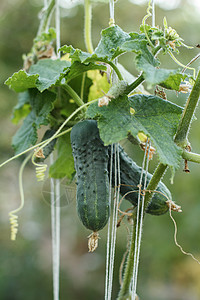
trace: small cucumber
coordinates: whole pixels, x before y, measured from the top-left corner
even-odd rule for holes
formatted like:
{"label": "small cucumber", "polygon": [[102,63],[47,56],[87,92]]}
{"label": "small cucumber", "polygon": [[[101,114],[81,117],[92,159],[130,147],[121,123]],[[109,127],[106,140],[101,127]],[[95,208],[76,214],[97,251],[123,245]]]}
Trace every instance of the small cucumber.
{"label": "small cucumber", "polygon": [[[128,193],[124,198],[131,202],[136,207],[138,200],[138,192],[130,192],[133,191],[137,191],[141,173],[142,168],[137,165],[127,154],[124,150],[121,145],[118,145],[119,152],[120,168],[120,179],[121,183],[120,188],[120,193],[122,196]],[[146,210],[147,213],[154,215],[160,215],[166,213],[170,207],[166,204],[167,198],[159,193],[154,193],[154,194]],[[156,191],[160,192],[167,196],[171,201],[171,194],[167,187],[160,181],[157,187]],[[147,178],[147,185],[150,180],[152,176],[148,171]],[[114,174],[113,172],[112,181],[112,186],[115,186]],[[109,147],[109,158],[111,154],[111,147]],[[144,183],[145,174],[143,174],[143,181]],[[114,155],[113,157],[113,166],[114,164]]]}
{"label": "small cucumber", "polygon": [[77,210],[80,218],[85,227],[96,232],[104,227],[107,223],[109,215],[109,183],[107,166],[108,164],[108,147],[105,147],[99,135],[99,131],[97,127],[97,122],[93,120],[85,120],[78,123],[72,128],[71,135],[71,143],[72,147],[77,179],[77,192],[76,196],[77,202]]}

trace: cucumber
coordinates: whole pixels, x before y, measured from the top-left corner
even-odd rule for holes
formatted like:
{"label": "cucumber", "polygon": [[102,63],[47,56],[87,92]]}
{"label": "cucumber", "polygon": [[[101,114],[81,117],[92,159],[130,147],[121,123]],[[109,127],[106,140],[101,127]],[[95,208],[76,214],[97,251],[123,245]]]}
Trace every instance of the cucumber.
{"label": "cucumber", "polygon": [[[135,206],[137,206],[138,198],[138,192],[129,193],[132,191],[137,191],[141,173],[142,168],[137,165],[127,154],[124,150],[121,145],[118,145],[120,165],[120,179],[121,183],[120,188],[120,193],[122,196],[128,193],[125,197],[125,199],[132,203]],[[168,199],[161,194],[155,192],[145,212],[154,215],[162,215],[168,211],[169,207],[166,202]],[[158,185],[156,190],[164,194],[171,200],[171,194],[167,187],[160,181]],[[113,167],[112,185],[114,188],[115,186],[114,169]],[[153,175],[148,172],[147,177],[147,186],[152,176]],[[108,150],[109,154],[109,158],[111,155],[111,149],[110,145]],[[143,174],[143,181],[144,183],[145,174]],[[113,165],[114,167],[114,154],[113,156]],[[109,164],[110,167],[110,161]]]}
{"label": "cucumber", "polygon": [[93,120],[84,120],[73,126],[71,133],[71,142],[77,179],[77,194],[76,192],[77,208],[78,214],[82,222],[85,227],[96,232],[101,229],[107,224],[109,215],[109,182],[107,166],[108,164],[108,147],[105,147],[99,135],[99,131],[97,127],[97,122]]}

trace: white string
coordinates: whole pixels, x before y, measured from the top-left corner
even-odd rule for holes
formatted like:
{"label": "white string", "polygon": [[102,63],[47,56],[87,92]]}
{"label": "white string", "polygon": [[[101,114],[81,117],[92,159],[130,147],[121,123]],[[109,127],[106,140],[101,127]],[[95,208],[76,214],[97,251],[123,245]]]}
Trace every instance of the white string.
{"label": "white string", "polygon": [[[51,178],[51,212],[52,234],[52,252],[53,274],[53,299],[55,300],[59,300],[59,296],[60,266],[60,181],[59,179],[53,180],[55,179]],[[57,56],[60,57],[60,53],[58,53],[58,49],[60,48],[60,15],[59,0],[55,0],[55,16],[56,38],[56,46]],[[53,158],[53,154],[51,154],[50,158],[50,162],[52,166],[54,160]]]}
{"label": "white string", "polygon": [[155,0],[153,0],[151,1],[152,11],[152,27],[155,27]]}
{"label": "white string", "polygon": [[[106,269],[105,290],[105,300],[109,300],[111,299],[112,291],[113,277],[114,265],[115,254],[116,236],[117,227],[118,207],[119,203],[120,179],[120,172],[119,151],[118,144],[114,146],[114,159],[115,181],[115,186],[118,188],[115,188],[114,195],[113,211],[112,222],[112,224],[110,219],[108,225],[107,244],[106,265]],[[113,144],[111,147],[111,152],[110,173],[110,201],[111,199],[112,179],[113,159]]]}
{"label": "white string", "polygon": [[[130,287],[131,299],[135,299],[134,297],[136,292],[135,289],[135,279],[137,264],[137,260],[136,262],[137,257],[138,239],[139,220],[140,208],[140,200],[141,196],[140,189],[139,187],[138,199],[137,206],[137,210],[136,227],[135,240],[134,257],[133,274],[132,278],[132,283]],[[145,151],[143,161],[140,178],[139,185],[140,187],[142,184],[143,174],[144,170],[145,160],[146,149],[147,145],[145,147]]]}
{"label": "white string", "polygon": [[56,273],[55,286],[56,296],[55,300],[58,300],[59,298],[59,290],[60,266],[60,180],[58,179],[56,179],[56,195],[55,193],[56,199],[56,227],[56,249]]}
{"label": "white string", "polygon": [[111,21],[112,19],[114,23],[114,0],[110,0],[109,3],[110,18]]}
{"label": "white string", "polygon": [[[115,181],[115,185],[116,187],[114,193],[114,200],[112,212],[113,212],[112,223],[111,222],[111,216],[109,219],[108,224],[107,239],[106,262],[106,268],[105,289],[105,300],[111,300],[112,290],[113,277],[114,265],[115,251],[116,239],[117,221],[118,213],[119,195],[120,187],[119,189],[120,181],[120,171],[119,154],[119,150],[118,145],[115,144],[114,149],[114,159]],[[112,187],[113,165],[113,143],[111,146],[110,165],[110,169],[109,196],[110,208],[111,206],[111,197]],[[110,21],[108,25],[113,26],[114,24],[114,0],[109,0]],[[117,77],[115,73],[116,72],[112,72],[111,79],[112,84],[117,81]],[[117,63],[116,59],[113,63]]]}
{"label": "white string", "polygon": [[[105,300],[109,299],[108,298],[108,294],[109,278],[109,265],[110,247],[110,233],[111,219],[110,216],[108,222],[107,239],[106,257],[106,268],[105,285]],[[110,170],[109,187],[109,209],[110,207],[109,215],[111,215],[111,206],[112,188],[112,180],[113,162],[113,143],[111,146],[110,164]]]}
{"label": "white string", "polygon": [[[60,238],[59,229],[59,224],[60,218],[58,217],[59,209],[58,205],[57,204],[57,200],[59,196],[58,188],[57,183],[54,178],[50,178],[51,186],[51,218],[52,238],[52,262],[53,268],[52,266],[53,272],[53,299],[55,300],[59,300],[59,249],[59,243],[58,243]],[[53,154],[51,154],[50,157],[50,164],[53,164],[54,159],[53,158]]]}
{"label": "white string", "polygon": [[117,188],[115,188],[114,196],[113,211],[113,218],[112,227],[111,240],[110,259],[109,281],[108,299],[110,300],[111,299],[112,289],[113,278],[114,264],[115,253],[116,239],[117,222],[118,212],[119,199],[120,183],[120,174],[119,155],[119,151],[118,144],[115,144],[115,152],[114,150],[115,158],[115,186],[117,186]]}
{"label": "white string", "polygon": [[[52,237],[52,254],[53,274],[53,299],[55,300],[59,300],[59,277],[60,257],[60,180],[50,178],[51,186],[51,217]],[[51,154],[50,158],[50,162],[52,165],[53,161],[53,154]]]}
{"label": "white string", "polygon": [[[116,237],[117,219],[118,212],[119,194],[118,189],[115,189],[114,194],[113,213],[112,225],[111,238],[110,253],[109,272],[109,277],[108,296],[108,300],[110,300],[111,299],[112,289],[113,276],[114,264],[115,251]],[[114,161],[115,179],[115,186],[117,186],[117,152],[116,145],[115,143],[114,150]]]}
{"label": "white string", "polygon": [[44,0],[44,9],[46,9],[48,5],[48,0]]}
{"label": "white string", "polygon": [[[135,243],[134,261],[132,281],[131,288],[130,286],[131,298],[133,300],[135,300],[136,294],[137,281],[138,273],[139,260],[141,244],[142,232],[143,223],[144,207],[144,202],[145,194],[142,195],[142,199],[141,210],[140,209],[140,199],[141,195],[140,193],[141,191],[139,187],[138,199],[136,228]],[[144,169],[147,151],[148,140],[147,140],[145,148],[144,158],[143,161],[141,173],[139,185],[140,187],[142,186],[142,182]],[[145,190],[147,182],[147,177],[149,161],[150,146],[149,142],[147,160],[145,174],[144,185],[143,189]],[[140,217],[140,221],[139,223],[139,219]],[[139,234],[138,236],[138,232],[139,230]]]}

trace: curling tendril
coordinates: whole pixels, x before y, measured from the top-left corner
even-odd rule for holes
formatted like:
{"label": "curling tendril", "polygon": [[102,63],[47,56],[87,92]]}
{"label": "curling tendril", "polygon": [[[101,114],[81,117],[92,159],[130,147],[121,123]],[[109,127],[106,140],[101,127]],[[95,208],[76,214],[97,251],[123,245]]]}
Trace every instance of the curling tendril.
{"label": "curling tendril", "polygon": [[11,240],[16,240],[16,236],[18,231],[18,216],[15,214],[18,212],[23,208],[24,204],[24,193],[23,188],[22,177],[25,166],[30,158],[32,154],[26,157],[21,165],[19,172],[19,186],[21,202],[19,207],[17,209],[13,210],[9,213],[9,216],[11,228]]}

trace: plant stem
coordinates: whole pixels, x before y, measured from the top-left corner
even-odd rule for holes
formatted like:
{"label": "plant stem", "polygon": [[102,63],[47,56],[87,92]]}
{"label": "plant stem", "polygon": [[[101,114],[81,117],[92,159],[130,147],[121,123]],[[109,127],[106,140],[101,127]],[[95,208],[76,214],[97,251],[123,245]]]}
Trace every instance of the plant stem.
{"label": "plant stem", "polygon": [[[165,172],[168,167],[168,165],[165,165],[161,163],[159,163],[146,189],[147,190],[151,191],[155,191],[159,182],[163,176]],[[150,201],[153,196],[154,193],[147,192],[145,195],[144,204],[144,211],[145,211]]]}
{"label": "plant stem", "polygon": [[50,17],[51,17],[51,15],[55,6],[55,0],[51,0],[47,8],[43,11],[42,12],[42,16],[39,27],[37,34],[38,37],[42,32],[45,32],[48,26]]}
{"label": "plant stem", "polygon": [[180,123],[174,140],[176,144],[184,148],[187,144],[187,137],[190,129],[190,125],[192,121],[195,110],[197,106],[200,94],[200,71],[199,71],[194,85],[186,104],[184,109]]}
{"label": "plant stem", "polygon": [[116,64],[111,61],[110,61],[103,59],[99,59],[99,58],[95,61],[98,62],[102,62],[106,64],[109,64],[116,73],[116,76],[117,74],[119,80],[123,80],[123,77],[121,73],[116,65]]}
{"label": "plant stem", "polygon": [[91,30],[92,12],[92,8],[90,0],[85,0],[84,9],[85,7],[85,16],[84,29],[85,43],[87,50],[89,53],[93,53],[93,48],[91,34]]}
{"label": "plant stem", "polygon": [[86,77],[86,72],[84,72],[82,78],[81,85],[81,89],[80,98],[84,100],[84,92]]}
{"label": "plant stem", "polygon": [[[133,218],[134,219],[132,231],[132,236],[131,240],[129,253],[125,270],[124,275],[122,286],[118,297],[117,300],[125,300],[130,296],[129,293],[129,289],[131,282],[133,274],[134,255],[135,251],[135,247],[136,229],[136,213],[135,211]],[[146,189],[146,190],[150,190],[152,191],[156,190],[156,188],[159,182],[163,176],[168,166],[161,163],[157,166],[157,167]],[[147,207],[153,195],[153,191],[152,193],[147,192],[145,196],[144,203],[144,212]],[[139,226],[140,228],[140,224],[139,222]]]}
{"label": "plant stem", "polygon": [[152,53],[154,56],[155,58],[158,53],[162,48],[159,44],[158,46],[156,46],[153,50],[152,48]]}
{"label": "plant stem", "polygon": [[119,80],[123,80],[123,77],[120,72],[116,65],[117,64],[112,63],[114,62],[109,61],[108,63],[113,69],[118,77]]}
{"label": "plant stem", "polygon": [[198,163],[200,163],[200,154],[189,152],[188,151],[183,149],[183,151],[182,155],[183,159],[193,162]]}
{"label": "plant stem", "polygon": [[129,94],[130,93],[141,84],[144,80],[143,72],[134,82],[129,85],[128,86],[126,90],[125,89],[125,94]]}
{"label": "plant stem", "polygon": [[67,84],[65,83],[66,84],[61,84],[61,87],[65,89],[67,92],[72,98],[76,103],[79,107],[80,106],[84,105],[84,103],[77,93]]}
{"label": "plant stem", "polygon": [[119,293],[117,300],[124,300],[128,299],[129,295],[129,289],[133,274],[134,256],[135,248],[136,230],[136,214],[134,214],[133,219],[132,235],[131,237],[129,254],[127,260],[124,276],[122,286]]}

